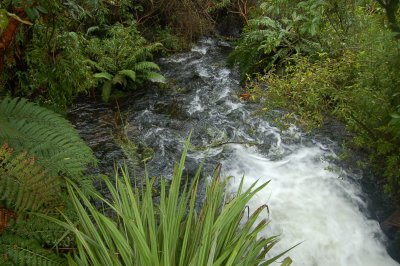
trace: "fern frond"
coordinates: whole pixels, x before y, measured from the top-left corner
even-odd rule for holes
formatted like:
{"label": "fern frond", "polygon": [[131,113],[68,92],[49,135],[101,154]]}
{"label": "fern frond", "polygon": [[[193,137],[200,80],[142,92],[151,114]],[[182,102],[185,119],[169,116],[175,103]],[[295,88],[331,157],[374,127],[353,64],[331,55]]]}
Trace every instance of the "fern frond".
{"label": "fern frond", "polygon": [[44,166],[50,175],[67,174],[72,177],[78,177],[82,175],[87,164],[97,162],[91,150],[80,137],[76,131],[67,120],[50,110],[29,102],[25,99],[13,98],[6,98],[0,102],[0,143],[7,143],[18,152],[27,151],[29,155],[36,157],[38,162]]}
{"label": "fern frond", "polygon": [[59,256],[52,252],[46,250],[40,246],[38,242],[32,239],[23,239],[18,237],[14,235],[2,235],[0,239],[0,265],[19,265],[42,266],[53,266],[66,265],[66,261],[63,257]]}
{"label": "fern frond", "polygon": [[111,81],[107,81],[103,84],[102,89],[102,99],[104,102],[108,102],[111,94],[112,88],[113,85]]}
{"label": "fern frond", "polygon": [[138,71],[145,70],[155,70],[160,71],[160,69],[158,65],[156,63],[148,61],[143,61],[135,64],[134,69]]}
{"label": "fern frond", "polygon": [[136,81],[136,72],[132,70],[126,69],[119,71],[118,74],[123,75],[129,77],[132,81]]}
{"label": "fern frond", "polygon": [[162,48],[162,44],[158,43],[155,43],[147,45],[137,48],[131,55],[132,60],[134,57],[134,61],[137,62],[143,61],[147,59],[152,58],[154,52],[155,52],[160,49],[161,46]]}
{"label": "fern frond", "polygon": [[252,19],[248,21],[248,28],[258,29],[263,26],[268,26],[274,28],[276,27],[278,22],[277,21],[272,19],[267,16],[264,16],[256,19]]}
{"label": "fern frond", "polygon": [[127,80],[125,76],[120,74],[116,74],[113,78],[112,80],[112,84],[114,85],[119,84],[125,87],[127,84]]}
{"label": "fern frond", "polygon": [[59,204],[60,198],[60,178],[58,177],[50,176],[45,169],[32,158],[28,156],[26,152],[21,152],[15,155],[10,148],[4,146],[0,148],[0,199],[7,209],[11,209],[16,212],[20,212],[26,210],[36,211],[45,207],[55,206]]}
{"label": "fern frond", "polygon": [[93,77],[98,78],[103,78],[107,80],[112,80],[113,76],[110,74],[106,72],[101,72],[99,73],[95,73],[93,76]]}
{"label": "fern frond", "polygon": [[[29,214],[27,215],[21,215],[16,219],[10,221],[6,233],[11,233],[20,237],[24,239],[33,239],[45,246],[48,247],[69,248],[74,246],[74,238],[71,232],[69,232],[61,226],[55,223],[50,223],[46,220],[36,215]],[[60,211],[74,221],[77,220],[77,215],[72,208],[72,204],[68,202],[63,208],[56,211],[55,210],[46,214],[53,217],[64,218],[59,212]]]}
{"label": "fern frond", "polygon": [[148,71],[139,75],[142,80],[149,80],[153,82],[157,82],[161,83],[165,82],[165,77],[162,75],[158,73],[150,71]]}

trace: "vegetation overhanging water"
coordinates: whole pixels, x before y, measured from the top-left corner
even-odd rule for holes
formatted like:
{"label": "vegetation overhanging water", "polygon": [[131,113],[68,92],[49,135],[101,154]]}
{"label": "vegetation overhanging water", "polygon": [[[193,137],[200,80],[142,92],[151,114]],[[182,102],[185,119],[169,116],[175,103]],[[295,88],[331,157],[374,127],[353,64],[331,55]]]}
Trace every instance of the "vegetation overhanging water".
{"label": "vegetation overhanging water", "polygon": [[[43,264],[46,260],[55,264],[66,263],[67,256],[58,253],[60,247],[78,261],[86,256],[84,251],[75,252],[79,243],[55,224],[46,223],[31,212],[38,211],[61,217],[60,212],[78,224],[77,213],[72,206],[74,195],[67,193],[69,181],[74,182],[85,195],[98,195],[84,169],[96,161],[91,151],[64,117],[56,113],[74,104],[76,97],[85,93],[109,102],[117,101],[112,112],[109,105],[83,103],[77,107],[75,122],[102,160],[100,173],[113,171],[112,162],[127,158],[134,176],[142,176],[142,163],[147,163],[152,176],[163,174],[175,181],[171,167],[182,149],[183,140],[192,128],[196,131],[185,169],[187,176],[192,176],[201,160],[205,160],[203,181],[214,167],[223,163],[224,175],[247,175],[245,185],[258,178],[271,181],[272,191],[262,191],[246,209],[249,215],[261,204],[267,212],[258,217],[271,220],[270,233],[281,233],[291,241],[303,241],[301,247],[292,251],[299,263],[330,264],[332,260],[342,264],[375,263],[392,263],[378,260],[386,258],[378,225],[369,216],[384,220],[388,213],[368,214],[366,201],[377,196],[392,209],[400,207],[400,51],[399,0],[217,0],[101,1],[39,0],[35,1],[3,0],[0,4],[0,250],[0,264]],[[339,143],[350,150],[357,149],[357,156],[351,152],[346,154],[373,173],[372,177],[351,170],[335,159],[339,146],[323,136],[306,135],[291,123],[309,131],[337,121],[341,129],[330,132],[345,141]],[[218,31],[224,35],[238,37],[228,58],[229,66],[238,66],[240,73],[225,67],[227,43],[205,38],[189,52],[153,63],[153,58],[189,49],[192,42]],[[395,224],[387,219],[383,225],[391,234],[390,254],[399,261],[400,234]],[[167,254],[170,246],[155,240],[152,235],[153,265],[158,265],[159,253]],[[136,251],[135,241],[111,251],[108,257],[122,263],[114,256],[128,246],[123,257],[129,261]],[[149,82],[163,82],[160,65],[168,79],[164,91],[148,86]],[[78,227],[88,222],[92,229],[96,227],[95,220],[100,213],[82,221]],[[359,182],[374,187],[365,195],[359,191]],[[239,79],[242,87],[240,98],[247,100],[246,104],[236,96]],[[257,250],[249,259],[255,265],[259,259]],[[275,128],[275,124],[290,126],[286,132]],[[95,262],[113,247],[97,253]],[[307,253],[303,247],[308,251],[324,248],[318,255]],[[105,223],[112,227],[119,223],[111,218]],[[275,118],[259,119],[255,112]],[[353,158],[365,154],[363,162]],[[233,192],[238,181],[231,180]],[[243,211],[243,207],[237,207],[239,218]],[[204,256],[209,251],[204,247],[201,252]],[[144,264],[138,255],[136,264]],[[400,209],[390,218],[400,215]],[[312,215],[313,220],[301,220]],[[290,258],[281,263],[290,264]],[[125,94],[129,90],[137,94]],[[279,243],[285,249],[285,241]]]}
{"label": "vegetation overhanging water", "polygon": [[[203,176],[210,174],[217,163],[222,162],[223,175],[238,177],[230,182],[233,193],[237,187],[241,176],[245,176],[245,187],[258,179],[264,181],[271,180],[270,185],[254,197],[249,206],[249,211],[253,212],[261,205],[267,204],[268,208],[262,215],[271,221],[268,231],[262,233],[266,235],[281,234],[281,239],[275,252],[287,249],[297,243],[302,243],[289,253],[296,265],[397,265],[387,254],[384,247],[385,238],[377,222],[366,217],[366,206],[355,176],[347,173],[334,163],[336,143],[326,138],[313,139],[294,127],[286,131],[282,131],[254,114],[259,106],[241,101],[238,95],[239,83],[238,70],[226,68],[226,57],[230,49],[227,43],[210,38],[204,38],[189,52],[159,60],[170,88],[166,90],[150,90],[138,99],[130,98],[123,101],[115,112],[100,104],[80,103],[69,113],[78,130],[106,166],[112,160],[122,162],[126,156],[113,142],[111,131],[122,127],[129,139],[152,151],[146,161],[150,175],[170,174],[183,146],[185,138],[193,128],[192,146],[188,154],[185,170],[189,175],[194,175],[198,165],[204,160]],[[121,120],[120,125],[116,125],[114,112]]]}

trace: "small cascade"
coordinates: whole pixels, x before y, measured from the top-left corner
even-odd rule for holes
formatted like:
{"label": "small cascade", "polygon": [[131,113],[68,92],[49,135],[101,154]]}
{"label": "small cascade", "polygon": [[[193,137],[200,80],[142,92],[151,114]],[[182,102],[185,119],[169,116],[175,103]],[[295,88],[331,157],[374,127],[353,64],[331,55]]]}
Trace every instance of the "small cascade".
{"label": "small cascade", "polygon": [[[256,195],[249,205],[250,212],[265,204],[270,209],[261,216],[271,221],[264,235],[280,235],[281,240],[273,249],[271,254],[277,254],[297,244],[302,243],[288,253],[295,265],[316,266],[368,266],[399,265],[387,255],[384,245],[385,239],[377,221],[367,218],[365,202],[356,177],[349,174],[334,163],[336,144],[327,138],[314,139],[305,135],[295,127],[283,132],[255,114],[258,108],[256,104],[242,102],[238,96],[239,84],[239,73],[226,67],[226,58],[231,48],[227,43],[210,38],[202,40],[189,52],[162,59],[159,63],[171,87],[164,90],[150,89],[139,97],[125,100],[120,109],[125,121],[125,127],[129,128],[127,136],[137,143],[153,149],[154,155],[146,164],[150,175],[170,177],[174,164],[179,158],[185,140],[191,131],[193,149],[189,152],[185,171],[195,173],[199,164],[204,160],[204,174],[210,174],[218,162],[222,163],[224,176],[234,176],[229,187],[234,193],[244,175],[244,186],[249,186],[256,181],[262,182],[271,181],[267,187]],[[110,137],[112,126],[107,120],[111,115],[104,106],[83,102],[69,113],[77,128],[92,147],[104,166],[123,161],[123,154]]]}

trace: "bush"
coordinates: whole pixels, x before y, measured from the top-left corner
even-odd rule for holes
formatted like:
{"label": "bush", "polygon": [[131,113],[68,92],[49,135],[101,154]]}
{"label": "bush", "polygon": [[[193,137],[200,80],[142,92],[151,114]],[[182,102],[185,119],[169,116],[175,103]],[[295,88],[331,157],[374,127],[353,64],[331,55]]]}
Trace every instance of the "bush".
{"label": "bush", "polygon": [[325,1],[315,0],[296,1],[290,3],[285,0],[264,0],[253,13],[253,17],[248,22],[243,31],[243,33],[230,57],[230,64],[238,63],[243,79],[248,75],[252,75],[258,72],[268,71],[278,64],[282,63],[288,58],[296,54],[308,54],[322,49],[318,41],[317,34],[322,25],[322,18],[325,5]]}
{"label": "bush", "polygon": [[145,81],[149,80],[156,81],[163,81],[164,77],[156,72],[160,70],[157,64],[146,60],[151,59],[153,52],[160,48],[161,43],[148,44],[144,38],[140,36],[134,23],[130,25],[126,26],[119,24],[114,25],[108,28],[106,37],[100,38],[94,37],[89,40],[86,50],[91,63],[96,73],[94,77],[102,81],[102,99],[107,102],[111,96],[112,88],[118,85],[122,88],[126,88],[130,81],[130,89],[135,88],[136,85],[140,85]]}
{"label": "bush", "polygon": [[[339,59],[331,59],[324,54],[320,54],[320,60],[314,61],[308,57],[296,56],[289,60],[285,69],[279,75],[271,71],[265,75],[258,75],[257,81],[249,83],[247,87],[256,98],[261,98],[265,97],[264,110],[269,113],[273,110],[282,109],[286,111],[285,116],[279,118],[280,122],[288,125],[292,123],[297,123],[305,129],[310,130],[323,125],[325,115],[331,115],[336,112],[342,118],[347,116],[345,107],[349,100],[348,97],[352,90],[346,90],[345,87],[351,85],[354,77],[353,72],[354,54],[350,53]],[[267,90],[261,89],[263,83],[269,84]]]}
{"label": "bush", "polygon": [[[47,31],[44,27],[36,26],[34,30],[32,42],[26,50],[25,58],[27,66],[26,71],[18,71],[17,74],[21,88],[20,95],[24,95],[31,98],[40,97],[43,103],[67,106],[75,96],[92,88],[95,84],[90,67],[85,60],[83,38],[80,34],[73,32],[56,32],[52,40],[47,40]],[[48,41],[46,49],[44,49],[42,44]]]}
{"label": "bush", "polygon": [[[79,217],[79,223],[75,224],[66,217],[65,222],[50,217],[46,218],[70,230],[75,235],[78,249],[70,263],[74,265],[113,265],[204,265],[208,264],[217,265],[269,265],[287,252],[266,260],[265,256],[277,241],[277,237],[259,237],[258,233],[264,229],[267,223],[264,219],[258,220],[260,214],[266,206],[262,206],[246,219],[244,215],[245,206],[252,196],[266,186],[266,183],[259,186],[255,184],[245,191],[239,190],[235,197],[227,198],[225,194],[225,190],[228,180],[221,180],[217,171],[206,189],[206,196],[200,208],[196,208],[200,170],[199,169],[191,184],[182,185],[182,176],[188,143],[179,164],[175,169],[171,184],[168,192],[166,180],[162,180],[159,202],[155,201],[153,193],[154,178],[150,181],[147,177],[144,187],[137,187],[133,188],[126,169],[121,169],[123,176],[116,175],[115,185],[107,178],[103,179],[110,193],[110,200],[99,197],[100,202],[107,208],[102,212],[98,210],[76,186],[72,183],[68,186],[68,190]],[[284,264],[289,266],[291,259],[285,258]]]}
{"label": "bush", "polygon": [[[399,44],[393,33],[383,28],[381,22],[384,15],[378,12],[372,13],[363,8],[358,8],[354,20],[353,35],[339,35],[340,39],[333,40],[325,50],[329,52],[318,53],[307,56],[297,55],[286,60],[287,64],[279,73],[272,71],[258,77],[258,81],[249,84],[249,88],[258,99],[265,99],[265,110],[282,109],[287,111],[283,117],[278,120],[288,123],[296,122],[308,130],[322,126],[326,117],[333,116],[343,121],[354,135],[353,143],[370,154],[372,165],[380,172],[384,169],[383,174],[386,178],[386,190],[400,202],[400,186],[399,182],[400,164],[400,144],[398,134],[398,110],[400,103],[400,63]],[[261,90],[259,82],[268,84],[268,90]]]}

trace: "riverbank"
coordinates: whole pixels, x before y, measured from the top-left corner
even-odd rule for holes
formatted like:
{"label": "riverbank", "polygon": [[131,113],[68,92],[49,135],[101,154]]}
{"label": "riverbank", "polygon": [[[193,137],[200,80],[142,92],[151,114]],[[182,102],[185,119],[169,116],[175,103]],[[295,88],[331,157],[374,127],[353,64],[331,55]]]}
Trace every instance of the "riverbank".
{"label": "riverbank", "polygon": [[[307,135],[296,129],[283,132],[255,114],[260,106],[241,101],[238,95],[240,89],[239,74],[236,69],[226,68],[226,59],[230,49],[227,43],[210,38],[204,38],[188,52],[174,55],[159,61],[170,88],[166,90],[150,90],[143,95],[124,99],[125,104],[120,104],[120,114],[124,119],[124,125],[128,130],[129,139],[153,150],[151,158],[146,162],[150,175],[156,172],[165,174],[167,178],[180,151],[183,141],[193,128],[192,146],[189,150],[185,170],[190,174],[195,172],[199,163],[204,162],[202,175],[205,179],[213,170],[218,162],[222,162],[223,176],[245,176],[245,186],[261,177],[263,181],[272,180],[269,188],[256,196],[249,206],[249,212],[255,211],[261,204],[267,204],[270,212],[264,212],[262,217],[271,220],[271,227],[262,234],[281,234],[282,242],[280,248],[286,249],[295,243],[306,241],[290,253],[299,266],[314,263],[328,265],[348,265],[349,261],[362,260],[362,265],[393,264],[384,252],[383,237],[378,222],[365,215],[366,204],[364,195],[354,182],[350,182],[346,173],[341,167],[330,159],[338,147],[325,136],[318,138]],[[101,130],[104,118],[96,119],[96,108],[85,114],[84,110],[91,110],[91,103],[83,103],[70,112],[72,116],[80,116],[81,125],[93,125]],[[320,257],[324,252],[315,252],[316,247],[328,246],[331,251],[326,257]],[[94,141],[97,132],[88,129],[89,134],[82,132]],[[232,193],[238,184],[237,178],[231,182]],[[352,243],[351,250],[341,243]],[[360,248],[368,249],[368,256]],[[84,123],[85,118],[94,122]],[[341,257],[348,257],[347,264]],[[119,152],[122,156],[121,160],[126,156]],[[105,161],[111,158],[103,157]]]}

